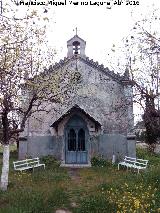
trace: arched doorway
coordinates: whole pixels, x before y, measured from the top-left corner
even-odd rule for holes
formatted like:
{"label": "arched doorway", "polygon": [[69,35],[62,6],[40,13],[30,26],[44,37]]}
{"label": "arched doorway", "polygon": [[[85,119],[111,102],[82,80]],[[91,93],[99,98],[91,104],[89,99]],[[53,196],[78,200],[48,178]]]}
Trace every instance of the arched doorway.
{"label": "arched doorway", "polygon": [[74,115],[67,123],[65,129],[65,163],[68,164],[87,164],[88,162],[88,142],[87,144],[88,136],[88,131],[87,126],[85,122],[80,116]]}

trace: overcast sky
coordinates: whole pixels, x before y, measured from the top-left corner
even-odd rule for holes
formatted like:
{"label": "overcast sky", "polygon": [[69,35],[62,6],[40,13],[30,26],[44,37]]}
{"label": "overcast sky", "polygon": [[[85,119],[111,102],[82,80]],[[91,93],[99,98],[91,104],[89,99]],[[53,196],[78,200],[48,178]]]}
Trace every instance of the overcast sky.
{"label": "overcast sky", "polygon": [[86,47],[86,55],[91,58],[100,62],[107,66],[106,62],[107,54],[111,49],[113,44],[117,44],[121,43],[123,38],[129,34],[130,29],[132,29],[134,23],[138,20],[145,18],[152,9],[160,7],[160,0],[139,0],[139,5],[133,6],[126,5],[127,0],[123,0],[124,3],[121,5],[115,5],[110,9],[106,9],[106,6],[95,6],[91,5],[87,6],[75,6],[71,5],[63,6],[50,6],[50,11],[48,12],[54,14],[53,24],[51,28],[50,39],[55,44],[60,56],[66,56],[66,41],[70,39],[74,34],[73,29],[78,28],[78,35],[82,38],[87,42]]}
{"label": "overcast sky", "polygon": [[[61,0],[53,0],[53,2],[66,2],[65,6],[59,5],[58,6],[52,5],[47,6],[49,9],[46,15],[50,20],[49,26],[47,30],[50,43],[56,48],[57,53],[57,60],[66,56],[67,52],[67,47],[66,43],[69,39],[75,35],[74,29],[77,27],[79,36],[86,41],[86,55],[94,60],[107,66],[107,56],[111,49],[113,45],[119,45],[122,43],[122,39],[128,35],[134,24],[137,20],[141,20],[145,18],[150,16],[154,8],[160,8],[160,0],[103,0]],[[45,7],[38,5],[28,7],[35,9],[40,9]],[[110,2],[112,6],[111,9],[107,9],[105,2]],[[93,5],[95,1],[103,3],[103,6]],[[47,0],[32,0],[34,2],[50,2]],[[136,2],[140,3],[137,6],[133,5],[127,5],[128,1],[132,4]],[[23,9],[28,6],[18,6],[23,14]],[[88,2],[89,5],[81,6],[81,2]],[[124,2],[120,5],[114,5],[115,2],[120,2],[120,1]],[[75,6],[72,2],[78,2],[79,4]],[[7,1],[7,2],[12,0],[2,0],[3,2]],[[30,0],[25,0],[25,2],[30,1]],[[15,0],[19,2],[21,0]]]}

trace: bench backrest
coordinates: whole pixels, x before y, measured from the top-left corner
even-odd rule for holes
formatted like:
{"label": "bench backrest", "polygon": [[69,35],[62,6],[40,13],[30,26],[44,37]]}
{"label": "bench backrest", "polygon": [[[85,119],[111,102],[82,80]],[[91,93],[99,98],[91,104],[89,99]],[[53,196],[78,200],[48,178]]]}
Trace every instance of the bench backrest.
{"label": "bench backrest", "polygon": [[31,166],[32,165],[39,164],[39,158],[37,157],[38,158],[28,159],[22,160],[13,162],[14,168],[15,169],[17,169],[23,167]]}
{"label": "bench backrest", "polygon": [[139,166],[146,168],[148,163],[148,160],[140,159],[136,159],[136,165]]}
{"label": "bench backrest", "polygon": [[130,163],[134,164],[136,162],[136,158],[125,156],[124,160],[126,163]]}
{"label": "bench backrest", "polygon": [[125,156],[124,161],[127,163],[135,164],[136,166],[140,166],[146,168],[148,163],[148,160],[147,160],[136,158]]}

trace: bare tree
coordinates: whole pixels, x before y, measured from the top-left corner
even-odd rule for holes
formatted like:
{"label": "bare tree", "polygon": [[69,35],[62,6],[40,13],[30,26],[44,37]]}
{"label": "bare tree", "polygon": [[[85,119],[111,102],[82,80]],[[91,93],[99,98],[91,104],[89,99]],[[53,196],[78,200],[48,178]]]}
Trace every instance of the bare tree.
{"label": "bare tree", "polygon": [[[159,32],[157,32],[157,27],[160,19],[158,15],[158,11],[154,9],[154,13],[152,10],[152,15],[145,18],[141,21],[137,21],[133,27],[129,35],[124,40],[124,46],[120,49],[123,54],[123,63],[118,63],[118,69],[122,70],[126,65],[130,78],[130,84],[133,85],[133,100],[136,106],[138,104],[143,111],[143,116],[142,116],[146,130],[145,136],[145,140],[148,145],[150,151],[154,151],[155,145],[156,145],[160,130],[159,124],[160,122],[160,111],[159,106],[160,102],[159,97],[160,99],[160,71],[160,45]],[[118,51],[113,50],[117,54]]]}

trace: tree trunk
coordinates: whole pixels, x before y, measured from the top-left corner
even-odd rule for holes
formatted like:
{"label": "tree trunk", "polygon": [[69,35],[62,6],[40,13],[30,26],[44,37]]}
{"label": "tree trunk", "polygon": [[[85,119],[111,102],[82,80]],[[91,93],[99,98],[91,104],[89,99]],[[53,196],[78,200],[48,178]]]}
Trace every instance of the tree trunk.
{"label": "tree trunk", "polygon": [[6,191],[7,189],[8,183],[9,167],[9,154],[10,156],[9,144],[7,145],[3,145],[3,159],[2,170],[1,179],[0,188],[2,191]]}

